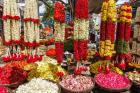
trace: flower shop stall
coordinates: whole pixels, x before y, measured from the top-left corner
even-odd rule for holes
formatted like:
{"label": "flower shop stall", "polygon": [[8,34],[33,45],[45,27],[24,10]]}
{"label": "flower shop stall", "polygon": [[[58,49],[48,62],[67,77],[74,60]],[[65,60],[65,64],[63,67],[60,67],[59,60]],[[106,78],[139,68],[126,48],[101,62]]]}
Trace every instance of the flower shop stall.
{"label": "flower shop stall", "polygon": [[[133,13],[134,5],[132,5],[135,1],[126,2],[118,6],[116,6],[117,1],[119,2],[120,0],[100,0],[100,2],[96,0],[97,4],[90,0],[68,0],[68,2],[61,0],[24,0],[22,7],[23,7],[23,14],[19,10],[19,4],[20,0],[17,3],[17,0],[3,0],[3,9],[0,15],[3,25],[2,24],[4,38],[2,37],[3,42],[0,45],[0,93],[115,93],[113,92],[122,93],[128,92],[131,93],[139,93],[140,85],[140,75],[139,50],[139,17],[140,7],[137,8],[136,17]],[[43,17],[40,17],[39,5],[43,10],[44,8],[44,13],[42,13]],[[90,33],[95,33],[96,40],[93,40],[94,36]],[[134,20],[134,31],[133,30],[132,20]],[[93,29],[98,31],[94,32],[91,32]],[[99,14],[92,14],[92,12],[97,13]],[[97,18],[98,15],[98,20],[93,18]],[[132,30],[134,33],[132,35]]]}

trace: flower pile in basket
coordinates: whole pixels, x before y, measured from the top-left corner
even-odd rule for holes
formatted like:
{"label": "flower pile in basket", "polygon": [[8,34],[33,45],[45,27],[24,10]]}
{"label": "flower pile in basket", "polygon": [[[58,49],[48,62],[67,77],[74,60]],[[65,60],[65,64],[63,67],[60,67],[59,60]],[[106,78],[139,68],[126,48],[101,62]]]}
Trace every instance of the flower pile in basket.
{"label": "flower pile in basket", "polygon": [[130,80],[126,77],[122,75],[118,74],[114,72],[108,72],[110,73],[105,74],[107,73],[101,73],[97,74],[95,79],[97,80],[95,80],[97,84],[98,85],[103,88],[113,90],[120,90],[130,88],[131,84]]}
{"label": "flower pile in basket", "polygon": [[26,79],[27,75],[27,72],[26,72],[22,69],[18,67],[14,66],[6,65],[4,67],[0,67],[0,84],[5,84],[3,85],[7,84],[5,85],[10,84],[8,85],[22,82]]}
{"label": "flower pile in basket", "polygon": [[67,90],[67,92],[70,91],[74,91],[71,93],[75,92],[79,92],[88,91],[90,92],[94,86],[94,84],[92,78],[90,77],[80,75],[76,75],[72,74],[73,75],[69,75],[63,78],[61,82],[59,83],[64,90]]}
{"label": "flower pile in basket", "polygon": [[60,90],[57,84],[54,83],[46,80],[43,80],[39,78],[35,78],[33,79],[28,83],[24,85],[19,86],[17,90],[16,89],[16,93],[59,93],[60,91]]}
{"label": "flower pile in basket", "polygon": [[59,66],[49,63],[45,62],[40,63],[42,62],[38,63],[38,64],[37,68],[31,70],[28,75],[28,80],[30,80],[36,77],[36,78],[40,78],[53,81],[55,82],[59,81],[59,78],[64,75],[66,75],[66,74],[63,68]]}

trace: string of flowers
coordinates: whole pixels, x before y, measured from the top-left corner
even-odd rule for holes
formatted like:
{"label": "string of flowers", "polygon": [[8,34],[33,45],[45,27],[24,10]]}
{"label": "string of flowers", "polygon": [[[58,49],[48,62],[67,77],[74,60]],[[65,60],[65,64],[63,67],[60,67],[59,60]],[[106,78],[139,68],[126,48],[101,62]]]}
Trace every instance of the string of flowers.
{"label": "string of flowers", "polygon": [[65,32],[65,8],[63,4],[61,2],[57,1],[54,6],[54,16],[55,24],[54,22],[55,34],[54,32],[55,36],[55,42],[56,56],[57,62],[60,63],[63,61],[64,50],[64,46]]}
{"label": "string of flowers", "polygon": [[39,22],[40,24],[38,13],[38,0],[26,0],[25,3],[24,17],[23,21],[24,19],[24,43],[26,47],[26,52],[28,55],[28,59],[27,57],[28,62],[34,62],[42,59],[42,56],[38,54],[39,38]]}
{"label": "string of flowers", "polygon": [[129,3],[126,3],[124,4],[120,7],[119,20],[117,24],[118,24],[117,35],[116,40],[117,38],[116,47],[118,57],[117,61],[119,62],[118,66],[122,69],[125,69],[126,67],[126,63],[124,62],[128,59],[130,59],[130,56],[128,56],[129,54],[129,44],[131,29],[131,24],[132,12],[132,8]]}
{"label": "string of flowers", "polygon": [[100,44],[99,49],[99,53],[101,57],[104,57],[105,49],[105,36],[106,28],[107,14],[108,6],[108,2],[106,1],[104,1],[102,6],[101,13],[101,21],[100,34],[100,39],[99,46]]}
{"label": "string of flowers", "polygon": [[107,15],[107,26],[105,34],[105,39],[106,37],[105,44],[105,54],[104,55],[106,60],[111,60],[112,56],[114,52],[114,42],[115,32],[115,28],[117,17],[117,13],[115,0],[108,0],[108,8],[107,12],[108,10]]}
{"label": "string of flowers", "polygon": [[[115,33],[115,27],[117,18],[117,14],[116,5],[114,0],[104,0],[101,11],[101,22],[100,33],[99,52],[100,56],[103,60],[107,61],[106,64],[105,68],[105,72],[108,73],[110,72],[110,68],[108,60],[109,61],[111,61],[113,55],[115,50],[114,49],[114,43],[115,39],[114,41]],[[102,65],[100,65],[100,67],[98,69],[99,73],[102,69]]]}
{"label": "string of flowers", "polygon": [[7,51],[6,57],[5,55],[2,59],[4,59],[2,60],[8,62],[12,60],[20,60],[24,57],[22,56],[20,56],[20,47],[18,46],[21,42],[20,41],[20,16],[18,8],[16,1],[17,0],[4,0],[4,5],[3,14],[2,18],[4,23],[4,33],[5,41],[5,45],[6,45],[10,48]]}
{"label": "string of flowers", "polygon": [[116,15],[116,10],[115,1],[113,0],[104,0],[102,7],[102,8],[101,12],[102,11],[101,15],[102,13],[101,18],[101,22],[100,37],[100,44],[99,42],[100,46],[99,51],[101,57],[104,58],[106,59],[104,60],[111,60],[111,58],[114,52],[114,45],[115,29],[116,17],[117,13]]}
{"label": "string of flowers", "polygon": [[88,34],[89,30],[88,32],[89,25],[88,14],[88,0],[77,0],[76,2],[75,9],[75,13],[74,28],[74,57],[75,61],[86,60],[87,58],[87,52],[88,46],[87,48],[88,40],[89,32]]}

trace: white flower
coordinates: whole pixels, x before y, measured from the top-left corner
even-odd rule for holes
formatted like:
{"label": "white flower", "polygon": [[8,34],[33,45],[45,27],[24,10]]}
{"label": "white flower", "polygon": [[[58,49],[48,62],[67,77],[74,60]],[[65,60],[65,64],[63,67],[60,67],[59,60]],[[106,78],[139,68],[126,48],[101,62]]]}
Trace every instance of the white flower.
{"label": "white flower", "polygon": [[24,85],[19,86],[16,92],[17,93],[58,93],[59,89],[57,85],[58,84],[53,83],[49,81],[43,80],[39,78],[35,78],[33,79],[28,83]]}

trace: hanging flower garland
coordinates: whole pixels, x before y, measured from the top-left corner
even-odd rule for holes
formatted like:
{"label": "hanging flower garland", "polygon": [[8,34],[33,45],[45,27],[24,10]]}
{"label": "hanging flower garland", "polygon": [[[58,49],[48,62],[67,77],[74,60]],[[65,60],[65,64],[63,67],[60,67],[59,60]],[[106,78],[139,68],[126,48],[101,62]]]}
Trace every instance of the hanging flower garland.
{"label": "hanging flower garland", "polygon": [[116,46],[117,50],[116,48],[118,56],[118,57],[117,61],[119,62],[118,66],[122,69],[125,69],[126,68],[126,64],[125,62],[128,58],[128,60],[130,59],[129,52],[129,44],[131,29],[131,24],[132,12],[132,8],[129,3],[127,3],[123,4],[120,8],[119,21],[118,20],[117,38],[116,36],[117,42]]}
{"label": "hanging flower garland", "polygon": [[88,0],[78,0],[76,1],[75,10],[75,14],[74,29],[74,55],[75,61],[86,60],[87,58],[87,52],[88,46],[87,48],[88,40],[89,33],[88,29],[89,27],[88,12]]}
{"label": "hanging flower garland", "polygon": [[[99,52],[101,58],[106,61],[106,64],[105,69],[106,73],[109,73],[110,71],[110,66],[109,61],[111,61],[115,50],[114,49],[114,43],[115,39],[114,41],[115,33],[115,28],[117,17],[117,12],[116,7],[115,0],[104,0],[101,11],[101,22],[100,33]],[[99,69],[98,67],[99,71],[99,73],[102,68],[102,65],[100,65]]]}
{"label": "hanging flower garland", "polygon": [[4,10],[3,17],[2,17],[4,21],[4,28],[5,26],[4,30],[5,42],[6,45],[11,45],[11,43],[18,44],[20,43],[20,15],[18,10],[18,6],[17,5],[16,0],[4,0]]}
{"label": "hanging flower garland", "polygon": [[107,14],[108,6],[108,2],[106,1],[104,1],[102,6],[101,13],[101,21],[100,34],[100,39],[99,46],[100,44],[99,48],[99,52],[101,57],[104,57],[105,47],[105,36],[106,28]]}
{"label": "hanging flower garland", "polygon": [[22,54],[21,56],[20,53],[20,47],[18,46],[21,42],[20,41],[20,16],[18,8],[16,1],[17,0],[4,0],[4,5],[3,16],[2,16],[4,23],[4,29],[5,45],[6,45],[10,48],[7,49],[7,53],[6,56],[5,56],[2,58],[4,62],[5,61],[8,62],[12,60],[22,60],[23,58]]}
{"label": "hanging flower garland", "polygon": [[114,52],[114,39],[115,31],[116,17],[117,13],[116,15],[117,10],[116,9],[116,5],[114,0],[105,0],[103,3],[102,8],[101,23],[101,27],[100,32],[101,30],[100,35],[100,47],[99,52],[101,57],[104,58],[106,59],[104,60],[111,60],[111,58]]}
{"label": "hanging flower garland", "polygon": [[107,21],[107,26],[105,34],[106,39],[105,42],[105,54],[104,55],[106,60],[111,60],[112,56],[114,52],[114,42],[115,32],[115,28],[117,17],[117,12],[116,7],[115,0],[109,0],[108,2],[108,6]]}
{"label": "hanging flower garland", "polygon": [[24,19],[24,42],[26,43],[24,43],[26,47],[26,54],[28,54],[28,59],[27,57],[28,62],[34,62],[42,59],[42,56],[38,54],[38,48],[37,48],[39,45],[39,29],[40,31],[39,27],[39,23],[38,8],[38,0],[26,0],[25,3]]}
{"label": "hanging flower garland", "polygon": [[63,61],[64,47],[65,32],[65,8],[63,4],[61,2],[57,1],[55,4],[54,9],[54,16],[55,24],[54,22],[55,34],[55,42],[56,56],[57,62],[60,63]]}

